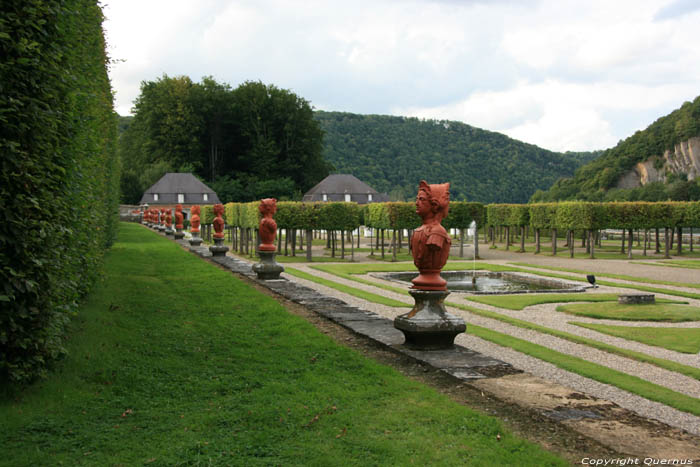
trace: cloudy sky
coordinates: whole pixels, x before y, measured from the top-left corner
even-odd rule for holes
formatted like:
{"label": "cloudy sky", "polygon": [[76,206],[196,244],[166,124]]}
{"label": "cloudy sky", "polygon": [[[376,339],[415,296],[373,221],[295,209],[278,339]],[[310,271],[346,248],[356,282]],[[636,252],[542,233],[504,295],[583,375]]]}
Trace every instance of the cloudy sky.
{"label": "cloudy sky", "polygon": [[610,147],[700,94],[700,0],[355,0],[348,2],[321,0],[105,0],[106,30],[109,56],[115,61],[109,69],[119,114],[128,115],[142,83],[164,75],[186,75],[196,81],[207,75],[234,86],[250,79],[293,91],[310,102],[316,109],[369,114],[385,114],[456,120],[557,151],[595,150]]}

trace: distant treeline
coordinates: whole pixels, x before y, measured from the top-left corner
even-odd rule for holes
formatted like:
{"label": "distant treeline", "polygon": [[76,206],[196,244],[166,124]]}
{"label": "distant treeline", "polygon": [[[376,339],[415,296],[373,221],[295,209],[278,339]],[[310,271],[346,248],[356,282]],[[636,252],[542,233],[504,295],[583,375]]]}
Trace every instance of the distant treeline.
{"label": "distant treeline", "polygon": [[379,191],[388,193],[393,201],[408,200],[414,197],[416,188],[422,178],[432,183],[450,182],[451,199],[484,202],[526,202],[536,190],[549,188],[559,177],[572,175],[577,167],[595,158],[600,152],[556,153],[512,139],[502,134],[479,129],[460,122],[429,120],[415,118],[316,111],[314,115],[324,132],[323,153],[325,159],[335,167],[337,173],[348,173],[354,175]]}
{"label": "distant treeline", "polygon": [[[536,192],[531,199],[535,203],[562,200],[611,201],[651,201],[674,200],[679,201],[700,200],[700,179],[688,182],[686,174],[675,174],[667,178],[667,183],[655,182],[635,189],[622,189],[614,188],[622,176],[633,168],[635,164],[645,161],[654,156],[661,157],[666,150],[672,150],[676,144],[700,135],[700,96],[692,102],[687,102],[667,116],[661,117],[643,131],[638,131],[633,135],[605,152],[598,158],[578,169],[572,178],[561,178],[549,190]],[[662,169],[662,164],[656,169]]]}
{"label": "distant treeline", "polygon": [[291,92],[258,82],[246,82],[235,88],[206,76],[197,84],[187,76],[170,77],[165,75],[159,79],[142,83],[140,96],[135,101],[133,119],[122,119],[120,149],[124,168],[121,182],[122,203],[137,204],[144,191],[167,172],[192,172],[214,189],[222,200],[250,200],[271,196],[281,199],[296,199],[326,176],[331,168],[321,156],[322,132],[307,101]]}

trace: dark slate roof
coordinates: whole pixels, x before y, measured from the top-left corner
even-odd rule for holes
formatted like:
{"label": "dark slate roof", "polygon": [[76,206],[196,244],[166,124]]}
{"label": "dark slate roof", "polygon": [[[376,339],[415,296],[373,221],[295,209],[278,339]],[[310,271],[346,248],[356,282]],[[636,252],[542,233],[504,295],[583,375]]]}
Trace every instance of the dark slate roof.
{"label": "dark slate roof", "polygon": [[[323,195],[326,194],[326,201],[345,201],[345,194],[350,194],[350,200],[361,204],[365,204],[369,202],[383,202],[388,201],[388,196],[375,190],[354,176],[349,174],[331,174],[307,192],[303,197],[303,201],[324,201]],[[369,194],[373,195],[371,201],[369,199]]]}
{"label": "dark slate roof", "polygon": [[[199,180],[192,173],[166,173],[162,178],[144,192],[139,204],[178,204],[178,194],[185,194],[183,204],[216,204],[221,202],[213,190]],[[158,194],[158,200],[154,201],[154,194]],[[208,194],[208,199],[204,200],[204,194]]]}

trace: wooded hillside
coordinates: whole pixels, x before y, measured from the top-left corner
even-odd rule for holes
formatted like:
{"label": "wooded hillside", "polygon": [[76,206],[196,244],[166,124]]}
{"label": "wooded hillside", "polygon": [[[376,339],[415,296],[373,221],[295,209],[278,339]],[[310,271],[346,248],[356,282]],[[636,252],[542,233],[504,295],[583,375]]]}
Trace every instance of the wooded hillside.
{"label": "wooded hillside", "polygon": [[616,200],[647,201],[676,200],[680,201],[700,199],[700,186],[698,180],[688,181],[684,174],[675,174],[667,179],[667,184],[658,182],[634,189],[614,189],[615,186],[622,176],[637,164],[655,156],[662,156],[665,151],[671,149],[677,144],[700,134],[700,96],[692,102],[686,102],[680,108],[665,116],[658,119],[643,131],[638,131],[612,148],[605,151],[600,157],[578,169],[573,178],[560,179],[547,191],[535,193],[531,201],[540,202],[563,200],[612,201]]}
{"label": "wooded hillside", "polygon": [[324,131],[323,157],[334,166],[337,173],[348,173],[356,176],[380,192],[387,192],[393,200],[407,200],[414,197],[419,181],[424,179],[432,183],[451,182],[451,199],[489,203],[496,202],[523,203],[538,189],[546,189],[560,177],[573,175],[576,168],[594,158],[598,153],[556,153],[512,139],[502,134],[483,130],[459,122],[449,121],[423,120],[415,118],[316,111],[314,115]]}

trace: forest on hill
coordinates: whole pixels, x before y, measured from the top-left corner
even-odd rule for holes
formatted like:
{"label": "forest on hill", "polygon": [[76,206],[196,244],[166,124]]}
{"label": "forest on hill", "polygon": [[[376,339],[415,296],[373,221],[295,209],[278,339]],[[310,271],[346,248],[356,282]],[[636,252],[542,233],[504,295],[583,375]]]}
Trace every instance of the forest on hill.
{"label": "forest on hill", "polygon": [[[616,188],[618,181],[637,164],[655,156],[661,157],[666,150],[672,150],[676,144],[700,135],[700,95],[691,102],[685,102],[680,108],[665,116],[658,119],[643,131],[638,131],[633,135],[607,150],[598,158],[579,168],[572,177],[559,179],[549,190],[536,192],[530,200],[534,202],[542,202],[564,200],[611,201],[651,201],[674,200],[681,201],[700,200],[700,178],[690,181],[685,173],[667,173],[666,182],[655,182],[636,188]],[[656,169],[664,170],[662,159],[655,159]]]}
{"label": "forest on hill", "polygon": [[324,131],[323,157],[335,167],[335,172],[352,174],[379,191],[389,193],[391,200],[409,200],[414,198],[419,181],[424,179],[432,183],[451,182],[451,199],[493,203],[526,203],[535,191],[548,188],[560,177],[573,175],[575,169],[596,157],[601,152],[565,153],[552,152],[508,137],[502,134],[479,129],[460,122],[441,120],[426,120],[398,116],[366,115],[338,112],[315,111],[314,116]]}
{"label": "forest on hill", "polygon": [[155,80],[142,82],[140,94],[134,103],[134,118],[121,118],[119,148],[123,166],[121,181],[121,203],[137,204],[145,190],[168,172],[191,172],[204,181],[217,193],[222,201],[250,201],[270,196],[280,199],[300,199],[302,194],[328,175],[331,168],[322,157],[322,132],[308,102],[290,91],[250,80],[234,88],[208,76],[196,83],[186,76],[163,76]]}

